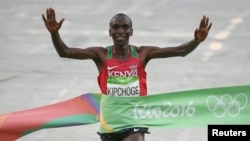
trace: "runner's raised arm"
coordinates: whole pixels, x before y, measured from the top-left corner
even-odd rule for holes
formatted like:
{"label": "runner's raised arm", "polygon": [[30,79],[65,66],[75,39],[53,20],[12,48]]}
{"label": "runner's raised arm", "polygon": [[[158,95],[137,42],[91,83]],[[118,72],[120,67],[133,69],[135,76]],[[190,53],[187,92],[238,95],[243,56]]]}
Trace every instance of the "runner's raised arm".
{"label": "runner's raised arm", "polygon": [[85,49],[79,48],[70,48],[65,44],[61,38],[59,33],[59,29],[61,28],[63,21],[64,23],[64,18],[57,22],[56,17],[55,10],[52,8],[48,8],[46,11],[46,17],[43,13],[42,16],[43,20],[46,27],[49,32],[50,32],[53,43],[54,46],[59,56],[62,57],[77,59],[92,59],[96,62],[99,62],[103,59],[99,58],[104,55],[101,54],[104,54],[105,50],[103,47],[90,47]]}
{"label": "runner's raised arm", "polygon": [[192,52],[199,44],[205,40],[208,34],[211,27],[212,27],[212,23],[209,22],[209,18],[204,15],[200,22],[199,26],[194,32],[194,39],[190,41],[185,43],[178,46],[172,47],[165,47],[149,46],[141,46],[139,49],[143,57],[142,60],[145,67],[149,60],[156,58],[163,58],[179,56],[185,56]]}

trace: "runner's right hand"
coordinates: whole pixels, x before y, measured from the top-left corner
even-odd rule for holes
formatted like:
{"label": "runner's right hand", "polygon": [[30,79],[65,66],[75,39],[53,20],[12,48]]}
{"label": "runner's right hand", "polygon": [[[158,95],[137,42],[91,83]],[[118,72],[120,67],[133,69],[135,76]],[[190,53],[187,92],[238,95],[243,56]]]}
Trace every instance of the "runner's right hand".
{"label": "runner's right hand", "polygon": [[42,14],[42,17],[45,25],[49,32],[53,33],[58,32],[58,31],[60,28],[64,20],[64,18],[60,20],[59,24],[56,20],[55,11],[53,8],[48,8],[46,11],[46,18],[44,14]]}

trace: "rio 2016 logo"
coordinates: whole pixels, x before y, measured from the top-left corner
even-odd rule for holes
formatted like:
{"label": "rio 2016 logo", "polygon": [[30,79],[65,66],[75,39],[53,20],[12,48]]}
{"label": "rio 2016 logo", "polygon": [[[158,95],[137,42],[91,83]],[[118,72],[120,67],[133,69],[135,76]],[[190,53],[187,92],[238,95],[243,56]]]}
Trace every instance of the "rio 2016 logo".
{"label": "rio 2016 logo", "polygon": [[232,116],[230,117],[235,117],[239,116],[240,112],[245,108],[246,108],[248,103],[248,99],[247,95],[243,93],[240,93],[234,96],[227,94],[225,94],[220,97],[213,95],[208,97],[207,100],[207,106],[208,110],[212,112],[215,117],[221,118],[227,115]]}

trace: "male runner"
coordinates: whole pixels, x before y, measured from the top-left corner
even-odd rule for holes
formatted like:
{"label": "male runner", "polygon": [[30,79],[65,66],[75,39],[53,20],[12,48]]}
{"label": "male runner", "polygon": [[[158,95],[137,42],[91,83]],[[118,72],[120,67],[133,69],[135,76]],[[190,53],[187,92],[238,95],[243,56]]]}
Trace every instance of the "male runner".
{"label": "male runner", "polygon": [[[92,59],[95,63],[99,72],[98,82],[101,92],[104,94],[115,96],[146,96],[147,94],[146,76],[145,67],[151,59],[172,57],[179,56],[183,57],[192,52],[199,44],[205,40],[213,23],[209,23],[209,18],[205,16],[201,19],[199,27],[194,31],[194,39],[184,44],[174,47],[141,46],[139,47],[129,44],[129,37],[133,35],[132,21],[126,14],[118,14],[111,18],[110,23],[109,34],[113,41],[113,45],[105,47],[72,48],[67,46],[60,37],[59,32],[58,32],[62,25],[64,18],[57,22],[54,8],[48,8],[46,12],[46,17],[43,13],[42,15],[45,25],[51,35],[54,46],[59,56],[61,57],[77,59]],[[100,134],[102,141],[144,141],[144,137],[145,133],[148,133],[148,128],[137,128],[125,129],[119,132],[115,133]]]}

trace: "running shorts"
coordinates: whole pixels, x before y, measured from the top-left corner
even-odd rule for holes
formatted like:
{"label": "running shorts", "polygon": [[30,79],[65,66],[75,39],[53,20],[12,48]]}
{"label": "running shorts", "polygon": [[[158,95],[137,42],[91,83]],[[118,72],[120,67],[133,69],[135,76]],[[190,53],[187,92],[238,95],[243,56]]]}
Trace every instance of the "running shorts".
{"label": "running shorts", "polygon": [[148,132],[148,128],[136,127],[132,127],[134,128],[128,128],[118,131],[120,132],[110,133],[101,133],[97,132],[98,135],[99,133],[101,140],[102,141],[122,141],[122,140],[130,135],[134,134],[135,133],[141,133],[145,134],[145,133],[149,134],[151,132]]}

